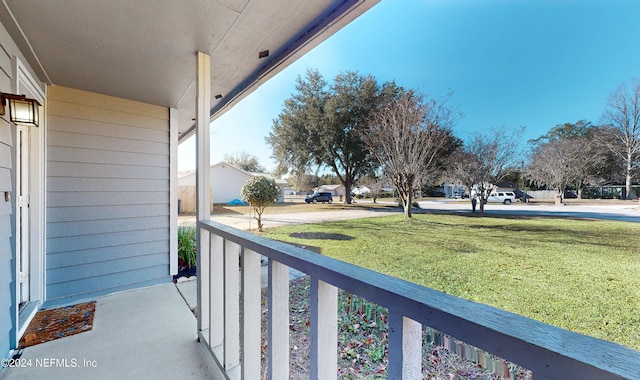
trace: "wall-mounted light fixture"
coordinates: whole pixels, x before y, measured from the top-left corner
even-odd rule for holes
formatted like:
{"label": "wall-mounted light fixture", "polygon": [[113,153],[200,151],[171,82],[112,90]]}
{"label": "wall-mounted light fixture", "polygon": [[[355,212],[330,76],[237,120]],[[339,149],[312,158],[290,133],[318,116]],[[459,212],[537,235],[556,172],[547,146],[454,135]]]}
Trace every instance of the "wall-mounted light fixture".
{"label": "wall-mounted light fixture", "polygon": [[38,127],[39,123],[39,112],[38,107],[42,105],[36,100],[28,98],[24,95],[19,95],[0,93],[0,115],[6,115],[5,106],[5,99],[9,101],[10,121],[16,124],[21,124]]}

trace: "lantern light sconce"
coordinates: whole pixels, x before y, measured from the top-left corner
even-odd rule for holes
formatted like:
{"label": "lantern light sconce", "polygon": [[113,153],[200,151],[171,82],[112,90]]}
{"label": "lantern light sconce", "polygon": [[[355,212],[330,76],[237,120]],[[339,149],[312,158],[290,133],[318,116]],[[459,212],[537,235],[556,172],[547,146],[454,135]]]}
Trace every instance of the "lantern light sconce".
{"label": "lantern light sconce", "polygon": [[15,124],[20,124],[38,127],[39,123],[39,112],[38,107],[42,106],[37,100],[28,98],[24,95],[19,95],[0,93],[0,115],[6,115],[5,104],[5,98],[9,103],[10,121]]}

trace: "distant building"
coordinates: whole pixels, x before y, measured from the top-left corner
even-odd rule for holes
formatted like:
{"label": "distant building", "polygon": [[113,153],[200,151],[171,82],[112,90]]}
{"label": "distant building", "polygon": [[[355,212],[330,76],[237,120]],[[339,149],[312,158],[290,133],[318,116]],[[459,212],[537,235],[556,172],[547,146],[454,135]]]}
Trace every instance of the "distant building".
{"label": "distant building", "polygon": [[[258,173],[248,172],[238,168],[225,162],[221,162],[210,166],[211,183],[216,185],[212,187],[212,204],[225,204],[237,199],[241,199],[241,189],[247,180],[255,176],[264,176],[271,179],[275,178],[269,173]],[[195,191],[196,173],[191,173],[178,178],[178,195],[181,213],[190,213],[195,212]],[[275,179],[276,185],[280,188],[280,197],[278,201],[280,203],[284,202],[285,189],[287,182],[281,179]]]}
{"label": "distant building", "polygon": [[323,185],[318,188],[318,192],[329,192],[334,196],[343,196],[346,194],[344,185],[340,184],[336,184],[338,185]]}

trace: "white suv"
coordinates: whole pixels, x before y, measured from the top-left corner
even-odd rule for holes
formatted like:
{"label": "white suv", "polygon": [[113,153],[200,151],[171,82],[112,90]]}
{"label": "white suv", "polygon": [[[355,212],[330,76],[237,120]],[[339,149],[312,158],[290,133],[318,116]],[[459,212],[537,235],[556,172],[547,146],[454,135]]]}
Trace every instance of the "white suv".
{"label": "white suv", "polygon": [[515,193],[511,192],[494,192],[489,195],[487,202],[497,202],[502,203],[506,205],[508,205],[517,200]]}

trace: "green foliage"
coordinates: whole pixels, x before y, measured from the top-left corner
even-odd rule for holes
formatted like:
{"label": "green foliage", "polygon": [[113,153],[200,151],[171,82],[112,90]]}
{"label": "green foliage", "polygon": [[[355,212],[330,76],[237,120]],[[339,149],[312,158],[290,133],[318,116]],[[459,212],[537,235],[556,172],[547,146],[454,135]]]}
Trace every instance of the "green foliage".
{"label": "green foliage", "polygon": [[[298,77],[296,84],[296,92],[285,101],[284,108],[274,123],[266,142],[272,147],[274,156],[278,163],[277,174],[291,173],[304,173],[315,167],[326,167],[332,170],[342,184],[348,189],[363,175],[371,171],[375,164],[374,160],[368,153],[361,138],[361,130],[367,126],[367,121],[378,105],[379,87],[374,77],[361,75],[356,72],[349,72],[337,75],[330,86],[317,70],[308,70],[304,78]],[[347,194],[346,203],[350,203],[350,198]]]}
{"label": "green foliage", "polygon": [[[464,216],[419,214],[406,221],[400,216],[383,217],[269,229],[267,237],[320,248],[322,254],[436,289],[457,296],[496,307],[577,332],[640,349],[640,305],[638,301],[640,285],[638,253],[640,249],[640,224],[625,222],[539,218],[515,219],[492,217],[469,218]],[[313,233],[348,233],[353,240],[303,239],[290,237],[291,232],[311,237]]]}
{"label": "green foliage", "polygon": [[280,195],[280,190],[273,179],[269,179],[263,176],[256,176],[249,179],[243,186],[241,190],[241,195],[243,199],[249,203],[256,213],[256,219],[258,222],[258,230],[262,231],[263,226],[261,216],[267,206],[277,202]]}
{"label": "green foliage", "polygon": [[185,264],[189,268],[190,268],[196,265],[197,259],[196,234],[195,227],[181,226],[178,229],[178,256]]}

